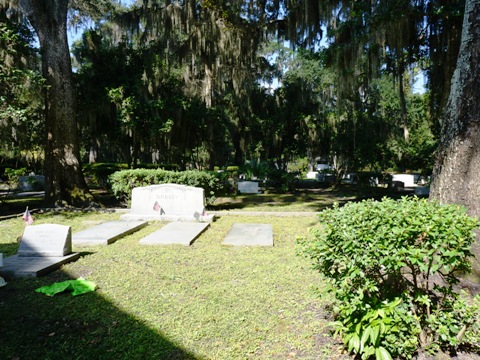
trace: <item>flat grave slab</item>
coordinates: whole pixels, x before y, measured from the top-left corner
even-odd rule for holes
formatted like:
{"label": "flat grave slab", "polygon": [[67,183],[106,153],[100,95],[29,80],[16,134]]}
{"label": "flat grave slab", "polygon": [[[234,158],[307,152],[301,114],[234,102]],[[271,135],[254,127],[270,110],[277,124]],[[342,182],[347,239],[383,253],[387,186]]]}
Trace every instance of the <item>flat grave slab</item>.
{"label": "flat grave slab", "polygon": [[200,222],[173,222],[166,225],[160,229],[140,240],[139,244],[144,245],[159,245],[178,244],[186,246],[191,245],[198,236],[206,230],[210,223]]}
{"label": "flat grave slab", "polygon": [[3,265],[0,269],[0,275],[6,278],[25,277],[35,277],[47,274],[57,269],[66,263],[77,260],[81,254],[71,252],[72,244],[71,227],[62,225],[52,224],[43,224],[26,226],[20,242],[19,249],[17,255],[8,257],[3,260]]}
{"label": "flat grave slab", "polygon": [[4,258],[4,266],[0,268],[0,276],[7,278],[30,277],[36,277],[45,275],[59,268],[65,264],[76,260],[80,257],[80,253],[74,253],[61,257],[44,257],[40,256],[36,257],[30,256],[23,256],[15,255]]}
{"label": "flat grave slab", "polygon": [[226,236],[222,244],[224,245],[237,246],[273,246],[273,232],[271,224],[252,224],[234,223],[229,231]]}
{"label": "flat grave slab", "polygon": [[148,221],[132,220],[126,221],[111,221],[103,223],[73,234],[72,239],[72,243],[75,245],[108,245],[123,237],[139,230],[147,225]]}

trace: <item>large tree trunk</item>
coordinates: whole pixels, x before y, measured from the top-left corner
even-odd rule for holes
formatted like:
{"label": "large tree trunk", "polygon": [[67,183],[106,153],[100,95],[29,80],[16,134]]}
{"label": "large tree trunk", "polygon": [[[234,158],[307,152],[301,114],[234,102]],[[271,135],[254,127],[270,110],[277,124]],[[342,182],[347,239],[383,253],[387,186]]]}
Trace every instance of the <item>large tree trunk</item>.
{"label": "large tree trunk", "polygon": [[[456,69],[452,78],[450,94],[447,104],[442,125],[440,145],[435,163],[431,193],[432,197],[443,203],[454,203],[463,205],[467,208],[470,215],[480,218],[480,102],[478,98],[480,91],[480,0],[466,0],[461,45]],[[475,258],[473,265],[474,274],[480,278],[480,239],[479,237],[473,247]]]}
{"label": "large tree trunk", "polygon": [[46,128],[47,134],[45,154],[46,199],[47,203],[82,205],[89,203],[92,199],[85,182],[81,168],[77,132],[75,105],[72,82],[71,63],[67,39],[67,16],[68,0],[20,0],[21,8],[35,30],[39,38],[42,62],[42,71],[47,83],[46,98]]}

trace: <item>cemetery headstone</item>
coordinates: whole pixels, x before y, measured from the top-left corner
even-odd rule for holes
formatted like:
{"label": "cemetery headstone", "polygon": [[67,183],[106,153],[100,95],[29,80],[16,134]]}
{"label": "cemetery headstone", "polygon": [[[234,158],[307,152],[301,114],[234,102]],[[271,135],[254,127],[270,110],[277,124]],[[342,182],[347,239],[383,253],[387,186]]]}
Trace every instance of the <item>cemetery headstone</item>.
{"label": "cemetery headstone", "polygon": [[428,186],[419,186],[415,188],[415,195],[419,196],[423,196],[428,197],[430,193],[430,187]]}
{"label": "cemetery headstone", "polygon": [[45,177],[42,175],[30,175],[28,176],[20,176],[19,178],[18,189],[21,191],[40,191],[45,189]]}
{"label": "cemetery headstone", "polygon": [[72,253],[72,243],[71,228],[68,226],[51,224],[36,225],[26,226],[20,242],[19,249],[17,254],[4,259],[4,266],[0,268],[0,275],[6,278],[13,277],[34,277],[43,275],[51,272],[57,269],[64,264],[76,260],[80,257],[80,253]]}
{"label": "cemetery headstone", "polygon": [[52,224],[40,224],[42,225],[26,226],[19,246],[18,253],[19,256],[40,256],[61,257],[71,253],[72,252],[71,231],[71,227],[62,225]]}
{"label": "cemetery headstone", "polygon": [[259,187],[258,182],[250,181],[239,181],[237,185],[238,187],[238,191],[241,193],[258,194],[259,192]]}
{"label": "cemetery headstone", "polygon": [[415,176],[412,174],[395,174],[393,175],[392,176],[392,181],[394,182],[396,181],[403,182],[405,188],[406,187],[413,187],[417,186],[415,182]]}
{"label": "cemetery headstone", "polygon": [[154,220],[177,221],[198,221],[209,222],[213,220],[213,215],[206,214],[205,205],[204,189],[190,186],[174,184],[161,184],[144,187],[133,188],[132,195],[131,210],[129,214],[122,215],[121,219],[126,220]]}

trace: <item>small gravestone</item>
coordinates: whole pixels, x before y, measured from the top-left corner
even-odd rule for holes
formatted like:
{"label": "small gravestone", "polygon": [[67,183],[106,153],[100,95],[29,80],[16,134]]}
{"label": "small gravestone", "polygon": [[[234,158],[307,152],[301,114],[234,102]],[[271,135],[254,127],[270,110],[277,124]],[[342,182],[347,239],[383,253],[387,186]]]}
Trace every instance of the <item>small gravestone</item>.
{"label": "small gravestone", "polygon": [[207,215],[205,211],[205,204],[204,189],[190,186],[174,184],[161,184],[144,187],[134,188],[132,192],[132,197],[131,210],[129,214],[122,215],[121,220],[154,220],[177,221],[204,221],[209,222],[213,220],[213,215]]}
{"label": "small gravestone", "polygon": [[72,237],[72,241],[74,245],[108,245],[123,237],[128,235],[148,225],[147,221],[140,221],[133,220],[129,221],[111,221],[103,223],[80,232],[74,233]]}
{"label": "small gravestone", "polygon": [[392,181],[395,182],[395,181],[402,182],[404,185],[404,187],[413,187],[417,186],[415,182],[415,176],[412,174],[395,174],[393,175],[392,176]]}
{"label": "small gravestone", "polygon": [[259,189],[258,182],[248,181],[241,181],[237,183],[238,189],[238,191],[241,193],[257,194],[259,193]]}
{"label": "small gravestone", "polygon": [[138,242],[142,245],[159,245],[178,244],[186,246],[191,245],[196,238],[207,229],[210,223],[198,222],[172,222],[142,239]]}
{"label": "small gravestone", "polygon": [[61,257],[71,253],[72,251],[71,232],[71,228],[68,226],[52,224],[40,224],[42,225],[26,226],[18,250],[18,256],[32,256]]}
{"label": "small gravestone", "polygon": [[234,223],[229,231],[222,244],[224,245],[237,246],[273,246],[273,233],[271,224],[248,224]]}
{"label": "small gravestone", "polygon": [[43,175],[31,175],[27,176],[19,176],[18,189],[21,191],[40,191],[45,189],[45,176]]}
{"label": "small gravestone", "polygon": [[19,249],[17,255],[11,256],[4,259],[4,266],[0,268],[0,275],[4,277],[34,277],[43,275],[51,272],[57,269],[64,264],[79,259],[80,253],[72,253],[72,243],[71,228],[68,226],[51,224],[36,225],[26,226],[20,242]]}
{"label": "small gravestone", "polygon": [[419,186],[415,188],[415,195],[420,196],[428,197],[430,193],[430,187],[428,186]]}

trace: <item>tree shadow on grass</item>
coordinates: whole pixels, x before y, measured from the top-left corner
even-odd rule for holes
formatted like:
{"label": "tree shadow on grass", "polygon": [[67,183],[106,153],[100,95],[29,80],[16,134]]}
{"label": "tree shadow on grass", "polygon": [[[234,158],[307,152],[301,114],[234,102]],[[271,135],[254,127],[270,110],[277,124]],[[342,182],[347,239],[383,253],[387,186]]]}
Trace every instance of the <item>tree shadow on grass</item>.
{"label": "tree shadow on grass", "polygon": [[26,278],[9,280],[7,286],[0,287],[0,359],[140,359],[201,359],[168,339],[158,331],[150,328],[140,320],[120,310],[101,295],[101,290],[74,297],[69,293],[63,293],[51,297],[35,292],[36,288],[57,282],[72,279],[60,270],[40,278]]}
{"label": "tree shadow on grass", "polygon": [[324,188],[306,188],[298,189],[294,194],[243,194],[235,196],[223,198],[218,198],[215,204],[208,206],[209,210],[239,210],[249,208],[253,210],[257,205],[277,211],[283,207],[287,211],[291,211],[293,204],[303,204],[300,211],[308,211],[319,212],[330,207],[335,203],[342,205],[348,202],[356,202],[368,199],[380,200],[385,196],[396,199],[409,194],[397,192],[387,188],[367,187],[347,186],[341,185],[339,186]]}

